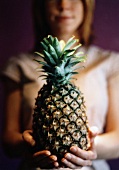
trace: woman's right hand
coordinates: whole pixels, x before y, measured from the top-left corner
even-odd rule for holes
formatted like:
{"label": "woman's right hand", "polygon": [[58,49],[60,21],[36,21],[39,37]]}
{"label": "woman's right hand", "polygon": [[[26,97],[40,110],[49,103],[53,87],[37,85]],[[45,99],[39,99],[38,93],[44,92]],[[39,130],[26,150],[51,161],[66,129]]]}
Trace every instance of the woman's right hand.
{"label": "woman's right hand", "polygon": [[[57,161],[57,157],[55,155],[51,155],[50,151],[46,150],[39,151],[35,153],[32,154],[32,152],[29,152],[30,149],[27,149],[25,156],[25,157],[27,156],[28,161],[32,167],[39,167],[43,169],[48,168],[48,169],[51,168],[57,168],[59,165]],[[22,135],[23,139],[24,140],[26,144],[26,148],[29,148],[30,145],[30,148],[34,147],[35,145],[35,140],[33,138],[32,134],[32,130],[25,130]]]}

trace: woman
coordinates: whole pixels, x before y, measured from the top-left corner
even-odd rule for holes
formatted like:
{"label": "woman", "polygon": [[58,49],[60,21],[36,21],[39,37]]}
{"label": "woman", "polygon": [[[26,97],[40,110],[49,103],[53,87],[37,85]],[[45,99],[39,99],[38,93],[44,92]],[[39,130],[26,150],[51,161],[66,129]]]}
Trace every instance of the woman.
{"label": "woman", "polygon": [[6,113],[4,126],[3,139],[6,150],[11,156],[22,156],[26,159],[22,165],[21,169],[44,168],[48,168],[52,167],[56,168],[63,166],[73,169],[95,170],[102,169],[108,170],[109,168],[105,161],[100,161],[97,159],[111,159],[119,157],[119,126],[118,124],[119,116],[118,112],[119,108],[117,101],[119,101],[119,88],[118,84],[119,80],[119,55],[113,52],[105,51],[95,46],[91,46],[92,37],[92,24],[94,5],[94,0],[33,0],[34,10],[34,22],[36,37],[36,41],[35,50],[39,51],[39,43],[46,35],[50,34],[66,41],[73,35],[78,38],[82,46],[81,51],[87,54],[88,58],[84,68],[77,77],[76,85],[81,88],[85,96],[87,107],[87,113],[90,127],[96,126],[99,130],[99,136],[96,128],[90,128],[91,134],[91,149],[88,151],[84,151],[76,147],[70,147],[71,152],[66,154],[62,160],[62,166],[57,161],[57,157],[46,150],[35,153],[30,152],[35,144],[35,142],[32,136],[32,116],[34,104],[34,100],[37,95],[37,91],[42,87],[44,81],[40,79],[37,79],[39,75],[36,71],[37,64],[32,61],[34,57],[33,54],[22,54],[17,58],[12,58],[8,63],[8,64],[3,71],[3,75],[5,84],[6,100]]}

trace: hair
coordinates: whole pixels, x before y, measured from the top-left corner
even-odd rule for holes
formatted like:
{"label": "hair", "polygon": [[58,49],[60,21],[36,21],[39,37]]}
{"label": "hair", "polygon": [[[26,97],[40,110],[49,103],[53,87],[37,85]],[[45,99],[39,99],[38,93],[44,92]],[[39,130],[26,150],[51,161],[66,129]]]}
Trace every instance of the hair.
{"label": "hair", "polygon": [[[38,49],[40,42],[43,38],[50,34],[49,29],[45,17],[45,0],[33,0],[33,20],[34,24],[35,42],[35,49]],[[87,46],[92,43],[93,39],[93,19],[95,3],[95,0],[82,0],[82,1],[84,5],[84,19],[82,24],[81,25],[79,29],[80,43],[83,45]]]}

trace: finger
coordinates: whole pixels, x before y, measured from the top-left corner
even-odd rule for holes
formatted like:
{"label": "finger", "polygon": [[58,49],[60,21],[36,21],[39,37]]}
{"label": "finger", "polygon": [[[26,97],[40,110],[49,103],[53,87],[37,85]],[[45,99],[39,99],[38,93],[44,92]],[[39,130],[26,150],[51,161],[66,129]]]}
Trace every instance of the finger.
{"label": "finger", "polygon": [[50,155],[52,156],[46,157],[46,158],[42,160],[42,163],[45,165],[49,165],[57,161],[57,157],[54,155]]}
{"label": "finger", "polygon": [[[40,168],[45,168],[50,167],[50,168],[54,167],[55,166],[53,165],[58,166],[58,163],[55,161],[57,161],[57,157],[53,155],[52,154],[51,156],[49,151],[43,151],[39,152],[33,155],[33,162],[35,166],[37,166],[35,165],[42,167]],[[55,164],[53,163],[56,162]]]}
{"label": "finger", "polygon": [[71,169],[81,169],[83,167],[81,166],[77,166],[74,164],[68,161],[68,160],[64,158],[61,160],[63,164],[67,167]]}
{"label": "finger", "polygon": [[34,161],[39,162],[37,161],[41,161],[45,163],[46,165],[47,162],[50,163],[57,161],[57,157],[55,155],[51,155],[50,151],[46,150],[42,151],[40,151],[34,154],[33,157]]}
{"label": "finger", "polygon": [[71,152],[75,155],[83,159],[87,160],[91,160],[96,159],[96,155],[95,152],[94,152],[91,150],[86,151],[81,149],[76,146],[72,146],[70,149]]}
{"label": "finger", "polygon": [[55,168],[59,167],[59,163],[58,162],[54,162],[54,167],[57,167]]}
{"label": "finger", "polygon": [[46,157],[51,155],[50,151],[46,150],[42,150],[44,151],[40,151],[33,154],[33,158],[39,157],[39,159],[44,159]]}
{"label": "finger", "polygon": [[23,140],[28,143],[32,146],[36,145],[35,144],[35,141],[32,136],[31,133],[32,135],[32,130],[27,130],[23,132],[22,135]]}
{"label": "finger", "polygon": [[72,154],[68,153],[66,155],[65,153],[65,158],[72,163],[78,166],[91,166],[92,165],[92,161],[88,160],[85,160]]}
{"label": "finger", "polygon": [[99,129],[95,126],[92,126],[90,129],[90,135],[91,139],[90,140],[91,148],[90,148],[94,153],[97,158],[96,148],[95,150],[95,143],[97,142],[95,142],[98,137],[99,133]]}

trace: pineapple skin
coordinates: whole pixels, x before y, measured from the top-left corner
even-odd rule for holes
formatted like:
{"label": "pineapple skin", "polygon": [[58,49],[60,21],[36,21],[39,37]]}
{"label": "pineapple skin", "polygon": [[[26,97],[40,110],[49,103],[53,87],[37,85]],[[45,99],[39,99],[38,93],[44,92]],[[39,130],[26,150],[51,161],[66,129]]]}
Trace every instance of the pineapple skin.
{"label": "pineapple skin", "polygon": [[58,158],[58,160],[61,160],[65,153],[69,152],[70,147],[73,146],[77,146],[82,149],[87,151],[89,147],[88,124],[87,120],[85,103],[83,94],[81,92],[76,86],[71,83],[60,85],[55,86],[51,83],[48,83],[43,85],[43,87],[39,90],[38,95],[36,99],[33,117],[33,136],[36,141],[35,151],[44,150],[50,150],[52,154],[55,154]]}

